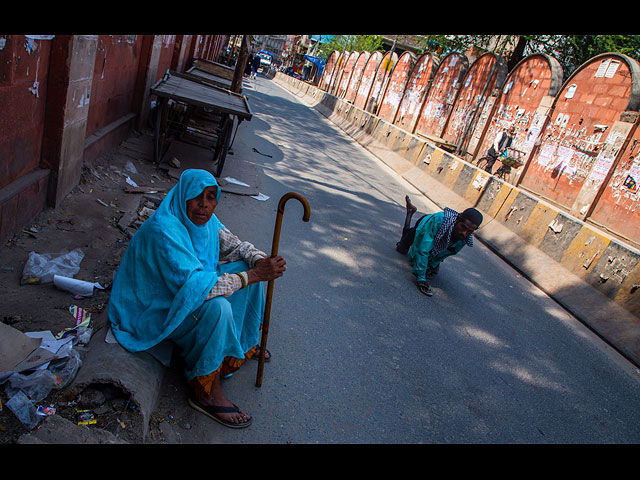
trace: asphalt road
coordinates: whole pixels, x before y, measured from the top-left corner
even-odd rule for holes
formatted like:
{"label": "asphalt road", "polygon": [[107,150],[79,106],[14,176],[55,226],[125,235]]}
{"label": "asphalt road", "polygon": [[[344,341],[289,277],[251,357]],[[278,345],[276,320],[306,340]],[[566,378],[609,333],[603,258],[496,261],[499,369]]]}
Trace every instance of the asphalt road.
{"label": "asphalt road", "polygon": [[251,428],[240,430],[226,429],[188,407],[178,360],[166,377],[149,442],[246,444],[549,443],[636,443],[640,441],[640,376],[637,370],[480,242],[445,261],[432,285],[434,296],[428,299],[417,291],[407,258],[394,251],[404,217],[404,195],[409,194],[422,213],[437,211],[432,203],[319,114],[267,79],[245,80],[245,89],[255,115],[251,121],[242,123],[233,146],[234,156],[254,162],[259,174],[259,191],[270,197],[265,203],[246,196],[224,194],[216,214],[237,235],[270,252],[278,199],[290,190],[304,195],[312,206],[310,223],[302,222],[303,207],[293,199],[286,204],[278,252],[288,260],[288,271],[275,284],[268,345],[274,359],[265,365],[262,388],[254,386],[258,362],[250,361],[223,384],[227,396],[255,418]]}

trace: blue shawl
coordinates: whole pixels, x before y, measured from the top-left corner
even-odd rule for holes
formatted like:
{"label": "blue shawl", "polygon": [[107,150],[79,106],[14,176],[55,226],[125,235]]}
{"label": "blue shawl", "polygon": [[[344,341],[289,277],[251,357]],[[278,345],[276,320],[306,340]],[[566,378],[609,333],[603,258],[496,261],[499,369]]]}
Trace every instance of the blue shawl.
{"label": "blue shawl", "polygon": [[[108,315],[114,335],[120,344],[129,351],[143,351],[157,345],[175,330],[189,313],[202,305],[218,277],[219,243],[218,230],[224,227],[214,214],[205,225],[196,225],[187,216],[186,201],[196,197],[208,186],[218,186],[214,176],[207,171],[191,169],[183,172],[178,183],[171,189],[156,211],[145,221],[134,235],[123,257],[112,287],[108,310]],[[216,199],[220,198],[219,186]]]}

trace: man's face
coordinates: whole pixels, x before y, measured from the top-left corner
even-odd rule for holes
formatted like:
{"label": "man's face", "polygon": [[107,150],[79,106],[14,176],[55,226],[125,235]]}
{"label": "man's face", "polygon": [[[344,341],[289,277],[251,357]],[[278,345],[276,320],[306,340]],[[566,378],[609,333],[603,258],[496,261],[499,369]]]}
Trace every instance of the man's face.
{"label": "man's face", "polygon": [[460,220],[458,219],[455,224],[454,231],[457,235],[457,237],[466,237],[471,234],[477,229],[477,225],[475,225],[472,221],[468,219]]}
{"label": "man's face", "polygon": [[212,216],[217,205],[217,201],[216,197],[217,191],[216,187],[212,186],[205,188],[203,192],[198,196],[187,201],[187,215],[195,225],[202,225],[208,222],[211,217]]}

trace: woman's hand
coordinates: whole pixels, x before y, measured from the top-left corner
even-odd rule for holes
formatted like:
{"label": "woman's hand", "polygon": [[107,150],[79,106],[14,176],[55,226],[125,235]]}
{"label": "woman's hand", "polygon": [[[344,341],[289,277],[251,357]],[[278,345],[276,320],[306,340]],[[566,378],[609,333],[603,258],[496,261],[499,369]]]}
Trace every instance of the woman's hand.
{"label": "woman's hand", "polygon": [[418,288],[420,292],[427,296],[432,296],[433,294],[431,289],[429,285],[426,281],[417,281],[416,283]]}
{"label": "woman's hand", "polygon": [[262,281],[270,281],[280,277],[284,274],[286,262],[283,257],[278,255],[274,257],[268,257],[261,260],[257,261],[254,267],[248,271],[248,284],[250,284]]}

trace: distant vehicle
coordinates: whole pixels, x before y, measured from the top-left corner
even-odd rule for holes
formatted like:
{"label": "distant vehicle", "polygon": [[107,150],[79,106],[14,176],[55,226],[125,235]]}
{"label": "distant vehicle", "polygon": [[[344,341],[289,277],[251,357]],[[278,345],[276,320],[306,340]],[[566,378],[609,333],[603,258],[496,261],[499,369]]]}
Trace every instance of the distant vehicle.
{"label": "distant vehicle", "polygon": [[299,79],[303,78],[292,68],[294,67],[286,67],[288,68],[284,69],[284,73],[289,76],[291,76],[295,78]]}
{"label": "distant vehicle", "polygon": [[260,67],[258,68],[258,72],[264,71],[268,70],[271,66],[272,62],[272,56],[267,54],[263,52],[259,52],[256,56],[260,58]]}

